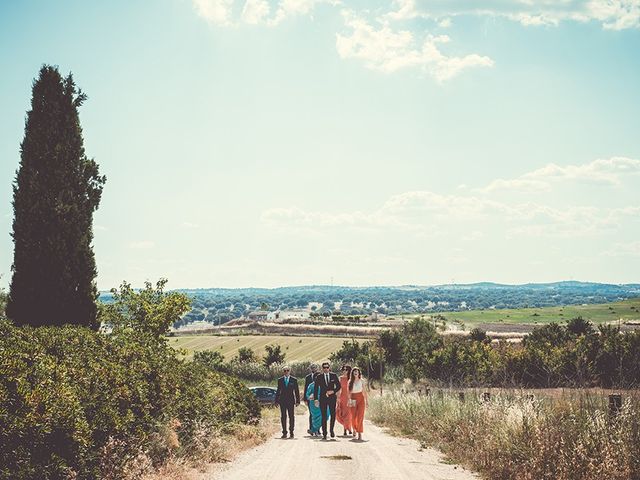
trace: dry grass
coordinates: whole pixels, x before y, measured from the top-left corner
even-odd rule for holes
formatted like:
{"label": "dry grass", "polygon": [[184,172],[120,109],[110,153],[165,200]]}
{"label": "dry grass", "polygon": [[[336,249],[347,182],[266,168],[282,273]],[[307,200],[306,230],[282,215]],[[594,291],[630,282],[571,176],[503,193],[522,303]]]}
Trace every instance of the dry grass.
{"label": "dry grass", "polygon": [[[313,323],[295,324],[268,322],[255,322],[243,320],[238,320],[222,326],[189,331],[189,335],[249,335],[265,335],[298,336],[310,335],[315,336],[340,336],[364,338],[372,338],[381,331],[394,325],[394,323],[386,324],[379,324],[368,326],[364,326],[356,324],[350,325],[345,325],[326,323],[317,324]],[[395,325],[401,325],[398,321]],[[176,336],[181,336],[181,332]]]}
{"label": "dry grass", "polygon": [[220,465],[231,461],[240,453],[263,443],[279,429],[279,417],[275,409],[264,409],[262,417],[258,425],[238,425],[230,432],[213,431],[206,429],[201,429],[194,435],[194,439],[187,445],[179,445],[175,430],[178,426],[170,423],[158,436],[152,440],[150,448],[155,449],[161,448],[169,451],[168,460],[161,465],[153,465],[150,459],[149,452],[141,452],[130,460],[123,475],[121,472],[117,478],[124,480],[200,480],[209,477]]}
{"label": "dry grass", "polygon": [[589,392],[578,391],[561,396],[547,397],[539,394],[533,399],[514,392],[494,393],[489,402],[484,402],[481,395],[466,392],[465,401],[461,403],[456,392],[437,392],[428,396],[396,393],[372,400],[372,419],[398,434],[412,436],[426,446],[434,446],[442,450],[453,460],[463,464],[491,479],[539,480],[544,479],[565,480],[640,479],[640,402],[638,396],[627,392],[622,410],[616,417],[608,414],[607,397]]}

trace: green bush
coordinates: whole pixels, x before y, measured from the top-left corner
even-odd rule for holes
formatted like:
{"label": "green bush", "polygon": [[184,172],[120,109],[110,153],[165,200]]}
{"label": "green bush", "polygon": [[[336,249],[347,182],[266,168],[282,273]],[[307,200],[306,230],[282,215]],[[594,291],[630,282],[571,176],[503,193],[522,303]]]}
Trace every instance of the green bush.
{"label": "green bush", "polygon": [[[63,478],[92,479],[101,478],[107,470],[113,479],[126,467],[127,460],[142,451],[148,454],[153,462],[162,462],[168,450],[154,448],[154,439],[169,427],[175,429],[179,445],[189,443],[197,429],[224,430],[237,424],[254,422],[261,413],[253,394],[236,379],[197,363],[183,361],[159,334],[167,320],[178,311],[181,299],[148,286],[146,292],[126,292],[128,304],[115,303],[110,312],[120,311],[127,322],[109,322],[114,328],[110,335],[75,326],[55,327],[16,327],[6,320],[0,320],[0,479],[54,479]],[[118,445],[117,455],[104,455],[112,445]],[[145,329],[145,319],[149,320],[153,328]]]}
{"label": "green bush", "polygon": [[574,387],[637,388],[640,384],[640,331],[622,331],[614,325],[600,325],[596,331],[590,322],[578,316],[564,325],[552,323],[536,328],[518,344],[504,342],[492,343],[483,330],[472,330],[467,337],[441,335],[431,323],[420,318],[409,321],[398,331],[382,331],[375,341],[344,341],[342,347],[331,355],[333,362],[357,364],[374,380],[382,371],[387,380],[394,380],[389,374],[389,367],[394,369],[393,375],[402,374],[415,381],[423,379],[446,385],[457,386],[546,387]]}
{"label": "green bush", "polygon": [[263,358],[263,363],[267,368],[274,364],[280,364],[284,362],[286,355],[283,353],[280,345],[272,345],[265,345],[265,354]]}

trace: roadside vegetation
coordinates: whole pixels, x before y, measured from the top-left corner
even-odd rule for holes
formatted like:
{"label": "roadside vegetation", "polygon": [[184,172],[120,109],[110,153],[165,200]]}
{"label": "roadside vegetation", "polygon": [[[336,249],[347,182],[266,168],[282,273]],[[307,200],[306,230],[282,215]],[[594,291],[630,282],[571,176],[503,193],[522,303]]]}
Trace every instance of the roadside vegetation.
{"label": "roadside vegetation", "polygon": [[[442,449],[452,462],[461,463],[490,479],[519,480],[558,479],[563,480],[629,479],[640,478],[640,398],[637,388],[640,383],[640,331],[623,332],[611,325],[595,326],[577,316],[563,325],[552,323],[536,328],[519,343],[495,342],[481,329],[473,329],[467,337],[442,336],[430,321],[419,318],[409,321],[400,330],[389,330],[369,342],[346,342],[332,357],[337,360],[358,364],[374,379],[382,372],[385,382],[392,383],[385,396],[371,395],[370,419],[398,434],[416,438],[424,445]],[[598,388],[615,388],[622,392],[620,406],[610,397]],[[551,394],[548,387],[568,387]]]}
{"label": "roadside vegetation", "polygon": [[638,396],[627,395],[618,414],[609,414],[606,396],[573,390],[557,398],[550,398],[543,395],[529,396],[516,392],[503,392],[492,395],[488,402],[479,395],[467,393],[463,402],[456,392],[433,392],[428,396],[398,392],[381,397],[374,397],[371,402],[371,418],[380,425],[390,428],[394,433],[416,438],[424,445],[441,449],[450,459],[481,473],[483,477],[498,480],[538,480],[543,479],[566,480],[598,480],[602,479],[621,480],[640,478],[640,405]]}
{"label": "roadside vegetation", "polygon": [[0,439],[0,478],[23,479],[46,478],[137,478],[141,471],[159,467],[165,462],[177,457],[189,459],[210,448],[208,437],[214,441],[223,434],[239,430],[240,425],[257,424],[261,411],[251,392],[235,378],[212,370],[201,364],[183,361],[167,343],[164,335],[175,318],[188,307],[188,299],[182,294],[163,292],[165,281],[137,292],[125,283],[115,295],[116,301],[100,312],[100,320],[112,331],[107,334],[76,326],[48,327],[16,327],[6,320],[0,321],[0,417],[3,429]]}

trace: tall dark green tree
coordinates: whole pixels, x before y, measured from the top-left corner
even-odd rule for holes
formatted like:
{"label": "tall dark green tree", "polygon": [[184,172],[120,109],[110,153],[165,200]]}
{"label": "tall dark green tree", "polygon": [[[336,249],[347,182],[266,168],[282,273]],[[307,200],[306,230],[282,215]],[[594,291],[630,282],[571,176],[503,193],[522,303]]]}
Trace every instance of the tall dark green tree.
{"label": "tall dark green tree", "polygon": [[86,97],[76,86],[71,74],[63,78],[56,67],[44,65],[32,87],[31,110],[27,112],[24,137],[21,147],[21,160],[14,184],[14,219],[13,223],[14,259],[12,267],[12,278],[6,315],[18,325],[48,325],[77,324],[97,328],[97,290],[95,279],[97,273],[92,245],[92,216],[98,207],[106,178],[100,175],[97,163],[85,155],[78,111]]}

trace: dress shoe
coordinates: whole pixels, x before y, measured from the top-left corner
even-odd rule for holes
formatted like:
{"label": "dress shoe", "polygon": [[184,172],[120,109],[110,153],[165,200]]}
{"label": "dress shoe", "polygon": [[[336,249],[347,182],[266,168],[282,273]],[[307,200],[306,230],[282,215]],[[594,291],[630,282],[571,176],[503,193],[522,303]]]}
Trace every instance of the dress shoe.
{"label": "dress shoe", "polygon": [[323,440],[327,440],[327,435],[325,434],[323,434]]}
{"label": "dress shoe", "polygon": [[291,437],[289,438],[294,438],[294,434],[292,431],[289,436]]}
{"label": "dress shoe", "polygon": [[332,431],[330,432],[331,438],[335,438],[335,433]]}
{"label": "dress shoe", "polygon": [[285,433],[281,435],[281,438],[287,438],[287,434]]}

